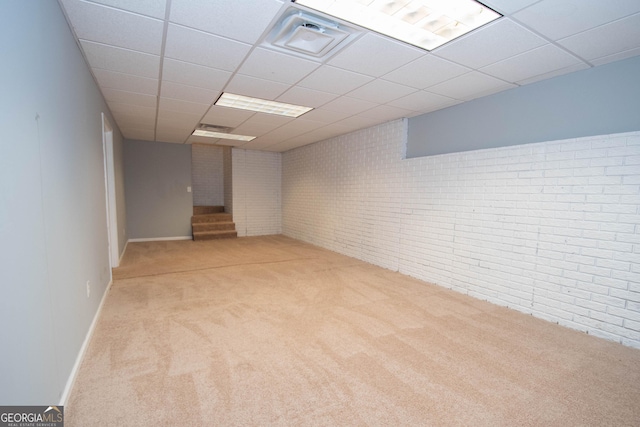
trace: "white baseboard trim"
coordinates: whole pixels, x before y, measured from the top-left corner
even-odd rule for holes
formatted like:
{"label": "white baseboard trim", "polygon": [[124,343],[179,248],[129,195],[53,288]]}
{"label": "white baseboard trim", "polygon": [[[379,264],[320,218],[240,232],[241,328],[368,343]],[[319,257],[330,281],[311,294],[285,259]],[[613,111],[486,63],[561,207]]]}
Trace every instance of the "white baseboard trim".
{"label": "white baseboard trim", "polygon": [[194,238],[191,236],[179,236],[175,237],[171,237],[149,238],[141,238],[129,239],[127,243],[132,242],[138,242],[159,241],[165,241],[186,240],[191,240]]}
{"label": "white baseboard trim", "polygon": [[75,383],[78,373],[94,331],[108,293],[112,285],[113,281],[112,279],[108,284],[103,295],[99,306],[96,312],[79,352],[60,399],[60,406],[65,406]]}
{"label": "white baseboard trim", "polygon": [[122,262],[122,258],[123,259],[125,253],[128,246],[129,240],[127,240],[126,244],[125,242],[125,247],[123,249],[122,253],[120,255],[119,262],[119,266]]}

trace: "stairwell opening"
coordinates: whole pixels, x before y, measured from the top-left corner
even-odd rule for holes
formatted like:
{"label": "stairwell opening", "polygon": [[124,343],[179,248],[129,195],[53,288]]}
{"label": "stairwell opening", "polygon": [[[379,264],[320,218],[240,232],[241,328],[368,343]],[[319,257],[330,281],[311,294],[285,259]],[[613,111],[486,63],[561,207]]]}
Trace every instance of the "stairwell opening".
{"label": "stairwell opening", "polygon": [[191,221],[193,240],[207,240],[238,237],[233,220],[232,192],[231,147],[202,144],[192,144],[192,173],[193,213]]}

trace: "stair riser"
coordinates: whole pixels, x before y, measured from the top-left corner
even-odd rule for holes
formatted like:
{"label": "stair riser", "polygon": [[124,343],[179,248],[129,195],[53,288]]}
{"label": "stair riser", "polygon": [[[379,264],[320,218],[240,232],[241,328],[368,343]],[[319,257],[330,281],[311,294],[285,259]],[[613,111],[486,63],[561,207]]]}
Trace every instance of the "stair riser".
{"label": "stair riser", "polygon": [[192,226],[193,232],[210,231],[221,231],[226,230],[235,231],[235,223],[213,223],[194,223]]}
{"label": "stair riser", "polygon": [[219,222],[232,222],[232,214],[207,214],[205,215],[196,215],[192,216],[191,221],[192,224],[202,223]]}
{"label": "stair riser", "polygon": [[193,233],[193,239],[197,241],[204,240],[214,240],[221,239],[236,238],[237,234],[236,230],[231,232],[209,232]]}

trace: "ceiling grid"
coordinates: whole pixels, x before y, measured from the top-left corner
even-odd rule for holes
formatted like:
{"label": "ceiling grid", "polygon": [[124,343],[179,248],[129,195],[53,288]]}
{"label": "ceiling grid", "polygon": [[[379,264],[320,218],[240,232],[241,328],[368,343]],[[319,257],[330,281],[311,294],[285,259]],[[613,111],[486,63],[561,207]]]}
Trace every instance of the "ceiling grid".
{"label": "ceiling grid", "polygon": [[[296,8],[305,13],[314,13],[287,0],[153,0],[137,1],[115,0],[59,0],[84,56],[125,138],[177,143],[206,142],[267,151],[282,151],[402,117],[413,117],[501,91],[640,54],[640,2],[633,0],[602,1],[598,0],[488,0],[481,2],[504,16],[430,52],[358,27],[347,43],[325,57],[305,57],[269,48],[265,41],[273,28]],[[296,119],[217,106],[213,103],[225,92],[314,108]],[[201,122],[234,128],[233,133],[256,136],[251,142],[191,136]],[[300,33],[312,37],[313,26]],[[343,28],[350,25],[334,19]]]}

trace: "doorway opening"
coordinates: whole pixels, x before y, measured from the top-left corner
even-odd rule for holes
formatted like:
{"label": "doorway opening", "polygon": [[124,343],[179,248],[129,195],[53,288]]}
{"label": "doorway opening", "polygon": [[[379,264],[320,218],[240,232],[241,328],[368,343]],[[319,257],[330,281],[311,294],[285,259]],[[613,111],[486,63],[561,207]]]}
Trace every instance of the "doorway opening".
{"label": "doorway opening", "polygon": [[106,205],[107,209],[107,223],[108,241],[110,262],[111,268],[115,268],[119,266],[119,247],[118,236],[117,213],[116,201],[115,178],[114,152],[113,141],[113,128],[104,113],[102,113],[102,125],[103,147],[104,160]]}

